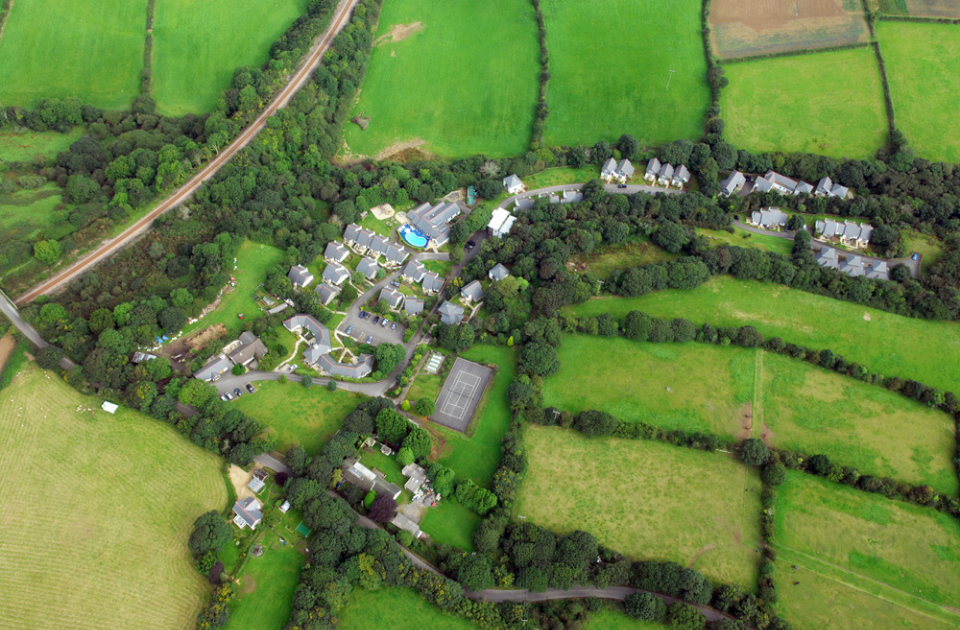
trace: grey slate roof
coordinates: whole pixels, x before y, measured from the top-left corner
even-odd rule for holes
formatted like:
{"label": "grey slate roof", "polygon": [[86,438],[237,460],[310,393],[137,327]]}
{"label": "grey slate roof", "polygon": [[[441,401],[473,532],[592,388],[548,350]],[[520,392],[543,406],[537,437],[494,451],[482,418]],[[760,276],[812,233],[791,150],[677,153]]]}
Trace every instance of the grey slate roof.
{"label": "grey slate roof", "polygon": [[336,376],[355,378],[362,378],[367,376],[373,371],[374,363],[374,355],[368,354],[363,354],[359,355],[357,363],[342,363],[334,360],[333,356],[329,354],[325,354],[320,357],[316,363],[318,367],[327,373]]}
{"label": "grey slate roof", "polygon": [[378,268],[376,261],[366,256],[365,255],[357,266],[357,271],[363,274],[367,279],[372,279],[376,276]]}
{"label": "grey slate roof", "polygon": [[658,178],[659,179],[667,180],[668,181],[672,179],[674,172],[674,168],[672,164],[667,163],[662,165]]}
{"label": "grey slate roof", "polygon": [[824,177],[819,181],[815,191],[815,195],[822,196],[829,195],[833,187],[833,183],[830,177]]}
{"label": "grey slate roof", "polygon": [[412,315],[416,315],[422,313],[424,309],[424,299],[408,297],[404,299],[404,309],[407,314]]}
{"label": "grey slate roof", "polygon": [[225,357],[218,356],[199,369],[193,376],[200,380],[208,381],[233,368],[233,363]]}
{"label": "grey slate roof", "polygon": [[654,177],[658,175],[661,167],[660,161],[656,157],[649,159],[645,172],[645,176],[654,176]]}
{"label": "grey slate roof", "polygon": [[318,295],[321,301],[324,306],[328,305],[339,292],[339,287],[325,282],[317,287],[315,291]]}
{"label": "grey slate roof", "polygon": [[475,280],[465,285],[461,290],[461,296],[466,299],[476,302],[482,300],[484,294],[481,286],[479,280]]}
{"label": "grey slate roof", "polygon": [[798,181],[782,175],[771,170],[768,170],[764,177],[766,179],[772,183],[780,186],[784,188],[789,192],[793,192],[798,184]]}
{"label": "grey slate roof", "polygon": [[[315,358],[322,354],[330,351],[331,347],[331,343],[329,330],[315,318],[309,315],[303,314],[297,314],[283,322],[284,327],[293,332],[299,329],[309,331],[313,336],[311,348],[307,350],[316,349],[310,356]],[[304,356],[308,355],[305,351]]]}
{"label": "grey slate roof", "polygon": [[831,189],[830,194],[831,196],[843,199],[848,195],[849,189],[846,187],[839,184],[835,184]]}
{"label": "grey slate roof", "polygon": [[373,474],[371,471],[361,464],[354,458],[346,458],[343,464],[343,479],[357,486],[366,491],[372,490],[378,494],[384,494],[396,498],[401,493],[402,489],[394,484],[387,482],[382,478]]}
{"label": "grey slate roof", "polygon": [[836,250],[824,247],[817,258],[817,263],[822,267],[838,269],[839,265],[839,259],[838,261]]}
{"label": "grey slate roof", "polygon": [[356,241],[357,245],[361,246],[365,248],[369,248],[371,244],[372,240],[375,235],[374,233],[368,230],[361,228],[358,233]]}
{"label": "grey slate roof", "polygon": [[615,174],[617,167],[617,163],[615,159],[611,157],[604,164],[602,168],[601,175],[604,176],[612,176]]}
{"label": "grey slate roof", "polygon": [[445,301],[438,310],[441,316],[441,322],[450,325],[456,325],[462,322],[464,314],[464,309],[461,307],[448,301]]}
{"label": "grey slate roof", "polygon": [[817,221],[815,225],[815,229],[820,232],[823,236],[830,237],[836,236],[843,233],[844,229],[844,225],[830,219]]}
{"label": "grey slate roof", "polygon": [[855,240],[859,238],[861,231],[860,225],[850,221],[845,221],[844,225],[843,234],[842,233],[843,238],[850,240]]}
{"label": "grey slate roof", "polygon": [[784,212],[776,208],[768,208],[752,212],[752,219],[753,223],[757,224],[766,229],[781,228],[785,228],[787,223],[788,217]]}
{"label": "grey slate roof", "polygon": [[381,290],[378,302],[386,302],[390,307],[395,309],[399,307],[403,299],[403,295],[394,288],[388,286]]}
{"label": "grey slate roof", "polygon": [[571,190],[563,191],[563,195],[561,201],[562,204],[578,202],[583,200],[583,196],[582,192],[578,191]]}
{"label": "grey slate roof", "polygon": [[503,279],[510,275],[509,270],[505,266],[498,262],[494,267],[489,270],[488,275],[489,278],[494,281],[498,281]]}
{"label": "grey slate roof", "polygon": [[330,262],[324,270],[322,275],[323,279],[331,283],[340,286],[349,276],[349,271],[342,264],[335,262]]}
{"label": "grey slate roof", "polygon": [[721,184],[721,188],[724,193],[729,195],[735,192],[746,183],[746,179],[742,173],[738,171],[733,171],[728,176]]}
{"label": "grey slate roof", "polygon": [[301,265],[294,265],[288,273],[288,277],[294,285],[304,287],[308,286],[312,282],[314,278],[307,268]]}
{"label": "grey slate roof", "polygon": [[415,260],[410,260],[403,268],[401,275],[407,278],[414,282],[420,282],[426,272],[425,266],[419,261]]}
{"label": "grey slate roof", "polygon": [[620,161],[617,167],[617,173],[618,175],[627,179],[631,178],[634,175],[635,169],[629,159],[624,159]]}
{"label": "grey slate roof", "polygon": [[531,197],[526,197],[521,199],[516,199],[514,203],[515,208],[523,210],[530,210],[534,208],[535,199]]}
{"label": "grey slate roof", "polygon": [[460,208],[453,202],[441,202],[435,206],[425,203],[408,213],[408,218],[413,225],[424,234],[434,240],[440,245],[448,241],[450,228],[448,222],[460,214]]}
{"label": "grey slate roof", "polygon": [[229,354],[228,358],[236,364],[245,365],[255,359],[259,359],[268,353],[268,349],[259,338],[250,331],[246,331],[239,337],[240,346]]}
{"label": "grey slate roof", "polygon": [[350,242],[356,242],[359,235],[361,229],[358,225],[351,223],[346,226],[343,236],[344,240]]}
{"label": "grey slate roof", "polygon": [[880,280],[889,280],[889,271],[886,263],[881,261],[873,264],[871,266],[866,274],[868,278]]}
{"label": "grey slate roof", "polygon": [[262,507],[259,501],[254,497],[247,497],[237,501],[233,508],[233,512],[244,522],[252,529],[263,517],[261,509]]}
{"label": "grey slate roof", "polygon": [[517,186],[522,187],[523,185],[522,181],[516,174],[512,174],[503,179],[503,185],[505,189],[510,190]]}
{"label": "grey slate roof", "polygon": [[690,178],[690,173],[686,167],[682,164],[674,168],[673,180],[681,182],[685,184],[689,182]]}
{"label": "grey slate roof", "polygon": [[859,256],[853,256],[848,258],[840,267],[840,271],[854,277],[863,276],[865,273],[863,262]]}
{"label": "grey slate roof", "polygon": [[386,260],[397,265],[403,262],[409,254],[405,249],[391,242],[387,247],[384,253]]}
{"label": "grey slate roof", "polygon": [[426,272],[423,276],[421,285],[424,290],[437,293],[443,288],[443,278],[433,272]]}
{"label": "grey slate roof", "polygon": [[765,192],[769,192],[773,188],[773,184],[769,180],[759,177],[757,177],[753,187],[753,191]]}
{"label": "grey slate roof", "polygon": [[873,229],[872,225],[867,224],[863,224],[861,227],[861,232],[858,239],[866,243],[869,243],[871,238]]}
{"label": "grey slate roof", "polygon": [[347,249],[339,242],[329,242],[325,248],[324,257],[330,260],[334,260],[338,262],[342,262],[348,257],[349,253]]}
{"label": "grey slate roof", "polygon": [[804,181],[800,181],[797,185],[794,191],[794,195],[805,194],[812,194],[814,191],[814,187],[810,184]]}

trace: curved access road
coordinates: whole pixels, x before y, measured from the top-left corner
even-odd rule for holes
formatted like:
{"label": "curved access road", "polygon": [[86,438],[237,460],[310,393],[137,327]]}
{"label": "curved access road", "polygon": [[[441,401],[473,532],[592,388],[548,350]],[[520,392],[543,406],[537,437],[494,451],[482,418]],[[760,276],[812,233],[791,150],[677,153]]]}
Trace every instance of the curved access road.
{"label": "curved access road", "polygon": [[72,263],[51,277],[18,296],[14,300],[17,305],[23,305],[42,295],[60,290],[68,283],[135,240],[149,229],[155,219],[189,199],[203,183],[213,177],[240,150],[250,143],[266,125],[268,118],[287,105],[290,100],[309,79],[337,34],[348,22],[357,0],[341,0],[330,25],[315,43],[295,74],[250,126],[182,186],[178,188],[146,215],[127,228],[117,236]]}

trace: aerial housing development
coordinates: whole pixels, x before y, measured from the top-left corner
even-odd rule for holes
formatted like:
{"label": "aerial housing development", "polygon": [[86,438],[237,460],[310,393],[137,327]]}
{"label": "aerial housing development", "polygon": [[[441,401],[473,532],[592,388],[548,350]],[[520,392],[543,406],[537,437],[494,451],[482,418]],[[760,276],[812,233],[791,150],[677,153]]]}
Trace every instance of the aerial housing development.
{"label": "aerial housing development", "polygon": [[631,0],[326,0],[224,3],[10,0],[0,3],[0,431],[0,629],[147,628],[154,630],[768,630],[957,629],[960,625],[960,239],[960,0],[680,0],[666,4]]}

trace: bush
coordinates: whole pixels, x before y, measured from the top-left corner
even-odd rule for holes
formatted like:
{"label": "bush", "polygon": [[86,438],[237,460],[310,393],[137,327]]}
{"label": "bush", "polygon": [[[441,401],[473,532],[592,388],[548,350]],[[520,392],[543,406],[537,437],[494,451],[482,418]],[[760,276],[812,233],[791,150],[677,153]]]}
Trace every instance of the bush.
{"label": "bush", "polygon": [[746,464],[752,466],[760,466],[766,463],[770,457],[770,452],[766,445],[759,439],[755,438],[749,438],[742,443],[739,448],[739,454],[742,461]]}
{"label": "bush", "polygon": [[415,458],[412,451],[409,447],[403,446],[397,454],[397,460],[400,465],[405,467],[413,462]]}
{"label": "bush", "polygon": [[779,462],[768,462],[761,471],[761,478],[764,483],[773,486],[777,486],[783,483],[785,479],[785,468],[783,464]]}
{"label": "bush", "polygon": [[662,622],[667,614],[666,605],[662,599],[646,592],[638,592],[628,595],[624,600],[624,605],[625,611],[629,616],[643,621]]}
{"label": "bush", "polygon": [[421,416],[426,417],[432,416],[436,409],[434,401],[427,398],[421,398],[416,402],[415,409],[416,413]]}

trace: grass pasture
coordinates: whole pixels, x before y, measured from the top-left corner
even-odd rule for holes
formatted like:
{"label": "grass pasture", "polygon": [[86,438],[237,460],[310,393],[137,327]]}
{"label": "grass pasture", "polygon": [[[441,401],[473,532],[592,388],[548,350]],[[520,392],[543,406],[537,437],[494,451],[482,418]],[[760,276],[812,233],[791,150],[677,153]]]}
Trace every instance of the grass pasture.
{"label": "grass pasture", "polygon": [[384,4],[370,64],[358,102],[350,115],[370,117],[369,126],[364,130],[349,122],[344,129],[348,158],[389,155],[412,148],[448,158],[482,153],[494,157],[522,154],[529,146],[537,97],[540,64],[537,27],[532,5],[526,0],[491,0],[480,4],[467,0],[393,0]]}
{"label": "grass pasture", "polygon": [[903,232],[906,239],[908,253],[913,252],[917,252],[922,255],[921,264],[921,272],[925,271],[938,260],[943,253],[943,244],[935,237],[911,230]]}
{"label": "grass pasture", "polygon": [[769,235],[750,232],[737,227],[733,227],[733,233],[722,230],[713,230],[702,228],[696,229],[697,233],[707,237],[715,245],[721,245],[728,244],[733,246],[754,248],[764,251],[777,253],[787,256],[791,256],[793,241]]}
{"label": "grass pasture", "polygon": [[956,163],[960,162],[960,129],[948,122],[960,118],[960,102],[955,98],[960,89],[960,28],[955,25],[881,21],[875,26],[883,56],[898,127],[905,135],[919,157]]}
{"label": "grass pasture", "polygon": [[474,630],[475,626],[464,618],[445,612],[427,602],[415,590],[408,588],[384,588],[374,591],[369,591],[358,588],[352,591],[348,605],[341,610],[339,627],[343,630],[380,630],[386,628],[393,630]]}
{"label": "grass pasture", "polygon": [[[735,58],[864,43],[869,40],[869,32],[860,3],[855,0],[771,0],[759,3],[748,0],[715,0],[710,7],[711,40],[713,52],[722,58]],[[783,83],[778,81],[777,88],[783,87]]]}
{"label": "grass pasture", "polygon": [[205,511],[223,509],[227,496],[218,458],[177,435],[173,428],[122,407],[115,416],[99,410],[100,399],[84,396],[30,363],[4,389],[0,409],[0,451],[5,471],[0,480],[0,532],[0,593],[0,628],[192,628],[210,587],[196,571],[186,544],[194,519]]}
{"label": "grass pasture", "polygon": [[660,623],[639,621],[620,612],[607,609],[591,616],[589,621],[586,626],[587,630],[665,630],[668,626]]}
{"label": "grass pasture", "polygon": [[530,426],[524,435],[530,464],[514,513],[562,534],[580,529],[593,533],[602,544],[634,558],[669,560],[698,569],[713,580],[737,583],[750,590],[755,586],[758,556],[755,550],[759,536],[759,478],[751,471],[726,455],[694,451],[654,442],[606,438],[588,439],[576,432],[555,427]]}
{"label": "grass pasture", "polygon": [[153,93],[160,112],[169,115],[211,112],[223,90],[230,87],[234,69],[243,66],[258,67],[267,60],[270,46],[306,9],[306,0],[273,0],[269,2],[238,2],[226,0],[157,0],[153,33]]}
{"label": "grass pasture", "polygon": [[241,583],[237,590],[237,598],[231,603],[231,615],[227,630],[253,628],[260,630],[283,630],[290,614],[293,598],[306,557],[302,550],[293,544],[282,545],[277,534],[267,530],[259,542],[266,550],[262,557],[250,556],[243,568]]}
{"label": "grass pasture", "polygon": [[834,461],[859,468],[861,473],[894,478],[915,484],[926,484],[955,496],[958,490],[957,476],[951,457],[955,441],[954,421],[951,417],[881,388],[788,358],[764,352],[762,357],[763,393],[762,416],[765,433],[772,445],[809,454],[825,454]]}
{"label": "grass pasture", "polygon": [[730,84],[723,92],[722,105],[729,142],[755,152],[792,151],[815,153],[836,157],[866,158],[873,156],[886,140],[887,126],[882,83],[875,55],[870,47],[815,53],[726,64],[724,68]]}
{"label": "grass pasture", "polygon": [[30,190],[23,189],[10,194],[0,194],[0,228],[5,238],[28,240],[45,235],[54,238],[61,238],[77,229],[67,221],[68,210],[62,199],[63,190],[54,183],[48,183],[38,189]]}
{"label": "grass pasture", "polygon": [[630,241],[615,245],[604,246],[592,254],[575,256],[570,263],[578,272],[591,271],[603,279],[608,278],[615,270],[658,262],[674,260],[678,257],[669,253],[653,244],[645,237],[636,237]]}
{"label": "grass pasture", "polygon": [[960,374],[942,367],[953,363],[960,354],[960,327],[955,323],[909,318],[769,283],[739,280],[731,277],[716,277],[694,290],[667,290],[635,298],[600,297],[570,308],[568,312],[578,316],[588,316],[608,312],[621,319],[631,310],[640,310],[660,318],[684,317],[698,324],[706,322],[716,326],[754,325],[765,336],[780,336],[786,341],[818,349],[829,349],[876,372],[908,378],[960,394]]}
{"label": "grass pasture", "polygon": [[32,107],[43,97],[78,97],[85,103],[108,109],[127,109],[138,94],[143,63],[147,10],[147,0],[79,0],[72,2],[57,0],[14,1],[0,38],[0,104]]}
{"label": "grass pasture", "polygon": [[265,381],[255,384],[258,391],[254,394],[247,393],[230,403],[243,412],[259,420],[272,429],[271,436],[278,440],[278,449],[282,451],[297,443],[311,454],[317,453],[326,441],[340,428],[345,417],[360,401],[362,395],[341,390],[330,392],[324,387],[317,385],[307,388],[296,382]]}
{"label": "grass pasture", "polygon": [[[778,553],[778,574],[788,573],[787,580],[798,580],[804,588],[795,591],[788,581],[781,581],[781,600],[786,611],[794,611],[791,619],[799,628],[913,627],[928,628],[956,627],[957,617],[939,607],[947,605],[956,609],[960,600],[960,573],[956,570],[960,557],[957,548],[958,526],[956,521],[931,509],[893,501],[800,473],[789,472],[786,481],[779,489],[774,547]],[[831,598],[843,603],[839,607],[804,606],[817,593],[832,591]],[[874,608],[888,618],[902,620],[895,624],[879,624],[872,616]],[[859,592],[836,588],[835,582],[840,582]],[[827,610],[838,616],[827,622],[825,615]],[[936,619],[947,620],[947,625],[936,623]],[[788,566],[799,566],[801,570],[790,570]]]}
{"label": "grass pasture", "polygon": [[563,367],[560,372],[544,380],[544,404],[575,413],[591,409],[602,410],[624,421],[641,421],[668,430],[677,429],[707,431],[730,439],[738,435],[743,425],[749,425],[748,416],[754,395],[755,351],[739,348],[723,348],[703,345],[638,343],[626,339],[567,335],[558,353]]}
{"label": "grass pasture", "polygon": [[700,27],[701,3],[695,0],[675,0],[666,11],[661,4],[628,0],[543,0],[542,5],[546,24],[551,76],[547,92],[547,100],[550,110],[545,137],[547,145],[592,145],[598,140],[616,141],[623,133],[631,133],[644,145],[660,144],[680,138],[695,139],[701,135],[709,100],[709,92],[705,79],[706,68]]}
{"label": "grass pasture", "polygon": [[44,163],[55,158],[59,152],[68,150],[70,146],[84,134],[84,129],[79,126],[66,133],[61,133],[52,131],[44,132],[25,131],[27,132],[0,131],[0,162],[27,162],[34,163],[39,160]]}
{"label": "grass pasture", "polygon": [[600,167],[596,165],[586,165],[580,168],[566,167],[558,167],[546,169],[523,179],[525,186],[530,190],[564,184],[585,183],[593,179],[598,179],[600,175]]}
{"label": "grass pasture", "polygon": [[872,9],[876,8],[883,14],[894,16],[904,16],[946,18],[960,18],[960,0],[867,0]]}

